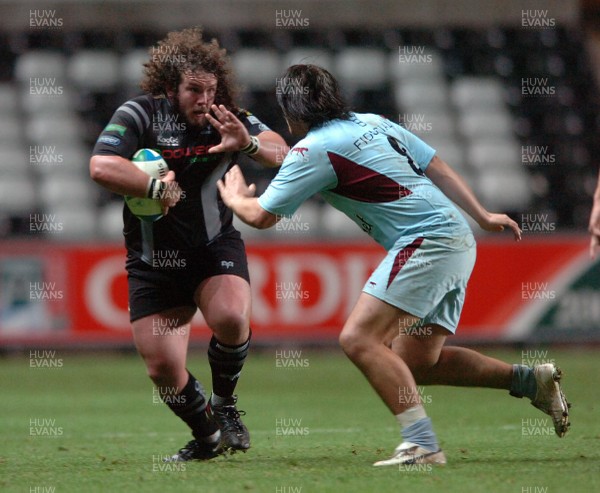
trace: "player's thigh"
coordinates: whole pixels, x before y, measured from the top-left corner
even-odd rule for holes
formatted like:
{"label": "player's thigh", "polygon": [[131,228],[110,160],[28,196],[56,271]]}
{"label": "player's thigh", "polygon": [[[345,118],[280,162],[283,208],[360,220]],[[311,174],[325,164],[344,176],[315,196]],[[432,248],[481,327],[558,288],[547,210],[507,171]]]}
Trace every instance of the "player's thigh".
{"label": "player's thigh", "polygon": [[169,367],[185,367],[186,357],[190,331],[190,323],[195,311],[195,307],[183,306],[168,309],[154,314],[143,317],[132,322],[134,341],[138,351],[148,366],[168,368]]}
{"label": "player's thigh", "polygon": [[194,298],[208,325],[215,334],[218,340],[225,344],[237,345],[247,341],[249,334],[249,327],[251,312],[251,293],[250,286],[247,280],[240,276],[224,274],[210,277],[201,282],[195,293]]}

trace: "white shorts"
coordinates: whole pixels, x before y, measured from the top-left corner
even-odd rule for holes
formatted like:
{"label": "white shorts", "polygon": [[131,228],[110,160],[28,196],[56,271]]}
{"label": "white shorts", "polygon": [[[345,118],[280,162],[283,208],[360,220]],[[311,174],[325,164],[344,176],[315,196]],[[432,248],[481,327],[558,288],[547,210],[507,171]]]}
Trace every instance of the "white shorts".
{"label": "white shorts", "polygon": [[388,253],[364,286],[363,291],[404,311],[421,319],[421,325],[438,324],[455,333],[465,299],[466,286],[474,265],[476,256],[476,246],[474,237],[470,233],[459,238],[430,238],[400,239]]}

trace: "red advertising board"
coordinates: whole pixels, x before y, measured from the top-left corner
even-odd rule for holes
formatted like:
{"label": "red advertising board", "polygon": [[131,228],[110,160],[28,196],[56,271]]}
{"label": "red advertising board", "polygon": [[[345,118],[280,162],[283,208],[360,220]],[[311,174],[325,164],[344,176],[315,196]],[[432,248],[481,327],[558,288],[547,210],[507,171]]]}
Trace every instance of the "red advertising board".
{"label": "red advertising board", "polygon": [[[5,243],[0,246],[0,344],[11,344],[79,342],[96,343],[130,342],[131,338],[128,315],[124,248],[116,245],[74,245]],[[552,334],[551,339],[570,339],[575,329],[577,337],[600,340],[600,310],[584,308],[589,304],[600,307],[600,286],[582,280],[598,267],[587,258],[587,239],[583,237],[529,239],[519,242],[479,239],[477,264],[471,279],[458,333],[462,339],[503,341],[524,339]],[[335,340],[365,281],[385,253],[378,245],[361,243],[256,243],[248,246],[253,298],[252,326],[255,340]],[[199,313],[194,320],[192,337],[198,340],[207,340],[210,332]],[[559,326],[567,320],[569,327]]]}

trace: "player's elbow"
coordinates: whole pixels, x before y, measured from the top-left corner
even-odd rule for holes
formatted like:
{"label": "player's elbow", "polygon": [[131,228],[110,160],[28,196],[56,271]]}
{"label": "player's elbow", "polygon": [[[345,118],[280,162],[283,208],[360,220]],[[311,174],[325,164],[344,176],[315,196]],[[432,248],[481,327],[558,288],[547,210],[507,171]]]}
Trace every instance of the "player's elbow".
{"label": "player's elbow", "polygon": [[90,160],[89,168],[90,174],[91,179],[100,184],[106,183],[107,178],[107,174],[106,164],[101,156],[94,155]]}
{"label": "player's elbow", "polygon": [[100,185],[107,188],[112,189],[118,177],[116,171],[118,163],[116,163],[112,157],[107,156],[95,155],[90,159],[89,170],[91,179]]}

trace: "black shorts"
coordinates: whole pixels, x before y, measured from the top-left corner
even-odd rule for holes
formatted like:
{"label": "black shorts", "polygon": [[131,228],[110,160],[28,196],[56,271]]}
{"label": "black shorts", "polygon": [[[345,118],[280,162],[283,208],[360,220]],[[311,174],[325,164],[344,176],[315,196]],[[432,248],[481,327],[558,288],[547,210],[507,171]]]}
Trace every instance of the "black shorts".
{"label": "black shorts", "polygon": [[129,255],[127,261],[130,321],[132,322],[143,317],[158,313],[168,309],[185,306],[196,308],[193,296],[200,283],[207,278],[223,274],[236,275],[250,282],[244,242],[237,231],[216,239],[208,245],[186,252],[154,249],[151,265],[136,256]]}

